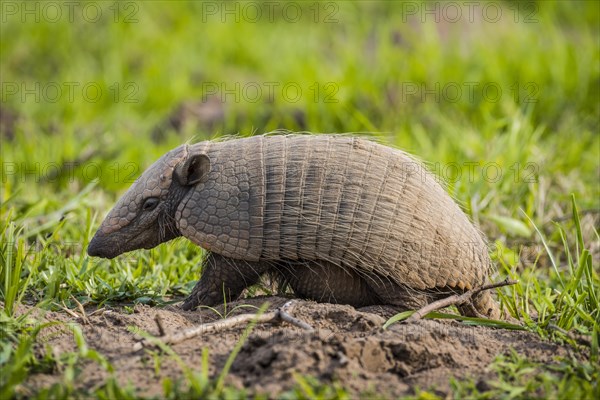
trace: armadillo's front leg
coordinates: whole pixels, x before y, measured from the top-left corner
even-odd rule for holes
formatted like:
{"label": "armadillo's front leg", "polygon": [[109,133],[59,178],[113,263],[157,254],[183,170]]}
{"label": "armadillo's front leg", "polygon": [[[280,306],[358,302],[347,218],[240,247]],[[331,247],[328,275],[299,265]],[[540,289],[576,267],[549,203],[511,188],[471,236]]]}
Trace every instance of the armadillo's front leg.
{"label": "armadillo's front leg", "polygon": [[248,262],[224,257],[215,253],[210,253],[206,259],[202,275],[200,279],[189,296],[184,302],[182,308],[185,310],[191,310],[201,305],[206,305],[211,306],[237,299],[243,290],[247,287],[257,283],[261,275],[268,271],[272,266],[265,262]]}

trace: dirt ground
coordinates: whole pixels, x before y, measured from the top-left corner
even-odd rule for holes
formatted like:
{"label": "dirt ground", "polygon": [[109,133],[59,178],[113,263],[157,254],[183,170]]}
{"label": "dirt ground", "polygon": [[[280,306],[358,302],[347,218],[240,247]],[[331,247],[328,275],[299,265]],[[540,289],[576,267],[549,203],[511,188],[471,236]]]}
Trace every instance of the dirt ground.
{"label": "dirt ground", "polygon": [[[509,353],[512,348],[533,361],[552,363],[555,356],[568,355],[569,349],[540,339],[532,333],[469,326],[453,321],[425,320],[409,324],[397,324],[384,331],[379,328],[395,311],[385,307],[368,307],[357,310],[349,306],[300,301],[293,310],[293,316],[312,325],[317,332],[310,334],[288,324],[257,324],[235,360],[226,381],[230,385],[247,388],[250,393],[265,392],[274,397],[296,385],[294,374],[314,377],[325,383],[336,381],[353,394],[378,394],[388,398],[413,393],[414,388],[432,389],[442,396],[449,394],[449,377],[472,377],[481,386],[494,375],[487,368],[497,355]],[[168,334],[202,323],[216,321],[221,318],[215,311],[206,309],[186,313],[174,305],[163,309],[137,305],[132,314],[115,309],[89,317],[89,322],[81,325],[89,347],[100,352],[112,363],[119,381],[126,385],[129,381],[139,389],[141,395],[162,395],[162,378],[169,376],[173,379],[182,378],[182,371],[172,357],[164,356],[157,374],[152,355],[144,350],[135,352],[131,349],[139,338],[128,330],[131,325],[154,335],[159,334],[155,318],[158,313]],[[245,329],[245,324],[216,334],[204,334],[171,347],[188,366],[200,370],[203,346],[209,349],[210,375],[216,378],[223,367],[229,354]],[[72,333],[63,326],[52,326],[43,330],[40,336],[40,350],[47,344],[53,347],[55,352],[75,351],[76,347]],[[108,374],[97,363],[86,362],[77,383],[88,390],[102,384]],[[58,374],[34,374],[21,389],[30,393],[59,381]],[[268,300],[271,310],[290,300],[282,297],[258,297],[228,304],[229,311],[241,304],[259,306]],[[64,313],[47,312],[43,318],[49,321],[75,321],[74,317]],[[238,308],[228,315],[253,312],[251,308]],[[222,306],[216,309],[223,312]]]}

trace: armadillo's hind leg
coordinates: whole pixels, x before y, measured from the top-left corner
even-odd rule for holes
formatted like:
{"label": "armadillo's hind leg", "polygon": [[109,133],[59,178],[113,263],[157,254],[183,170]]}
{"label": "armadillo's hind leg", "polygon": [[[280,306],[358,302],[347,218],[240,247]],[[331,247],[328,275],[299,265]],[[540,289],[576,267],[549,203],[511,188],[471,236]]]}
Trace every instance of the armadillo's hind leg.
{"label": "armadillo's hind leg", "polygon": [[409,287],[394,282],[389,278],[374,274],[370,277],[367,282],[372,291],[377,294],[380,300],[379,304],[391,305],[402,310],[418,309],[426,305],[432,301],[431,296],[424,292],[415,290]]}
{"label": "armadillo's hind leg", "polygon": [[206,305],[211,306],[237,299],[243,290],[247,287],[257,283],[261,276],[273,266],[265,262],[248,262],[224,257],[215,253],[210,253],[206,259],[201,277],[189,296],[184,302],[182,308],[185,310],[191,310],[201,305]]}
{"label": "armadillo's hind leg", "polygon": [[296,296],[321,302],[348,304],[358,307],[377,304],[378,300],[368,287],[364,279],[350,269],[346,270],[333,264],[323,261],[290,261],[279,263],[278,269],[285,282],[289,283]]}
{"label": "armadillo's hind leg", "polygon": [[499,307],[489,291],[483,291],[473,298],[472,303],[462,306],[457,306],[462,315],[474,317],[484,317],[494,319],[500,319],[501,315]]}
{"label": "armadillo's hind leg", "polygon": [[[417,290],[397,284],[388,280],[378,279],[374,278],[373,280],[369,280],[369,284],[382,300],[382,303],[391,305],[408,310],[418,310],[435,301],[460,293],[457,289],[447,287],[425,290]],[[484,317],[496,319],[500,318],[500,311],[497,304],[488,291],[484,291],[474,298],[471,303],[457,306],[462,315],[472,317]]]}

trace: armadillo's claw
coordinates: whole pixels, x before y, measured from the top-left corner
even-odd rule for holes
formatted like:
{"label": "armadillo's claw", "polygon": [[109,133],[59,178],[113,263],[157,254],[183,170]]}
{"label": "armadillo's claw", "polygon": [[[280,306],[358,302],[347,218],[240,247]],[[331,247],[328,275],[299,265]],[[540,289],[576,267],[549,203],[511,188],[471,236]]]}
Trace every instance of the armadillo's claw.
{"label": "armadillo's claw", "polygon": [[191,295],[187,297],[181,306],[181,308],[185,311],[192,311],[199,306],[199,303],[195,295],[191,293]]}
{"label": "armadillo's claw", "polygon": [[224,302],[223,292],[220,293],[216,290],[208,290],[207,283],[207,279],[205,278],[198,281],[198,282],[188,297],[184,301],[181,307],[185,311],[191,311],[202,305],[209,306],[213,306]]}

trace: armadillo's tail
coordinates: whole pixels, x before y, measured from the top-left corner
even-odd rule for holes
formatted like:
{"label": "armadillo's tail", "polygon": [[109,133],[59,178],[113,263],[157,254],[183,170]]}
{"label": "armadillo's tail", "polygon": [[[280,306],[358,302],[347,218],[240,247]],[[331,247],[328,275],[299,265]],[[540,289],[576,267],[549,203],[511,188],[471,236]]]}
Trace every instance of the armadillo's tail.
{"label": "armadillo's tail", "polygon": [[473,298],[472,303],[464,306],[459,306],[459,310],[462,315],[473,317],[484,316],[491,319],[501,319],[501,312],[498,303],[494,299],[489,291],[483,291]]}

